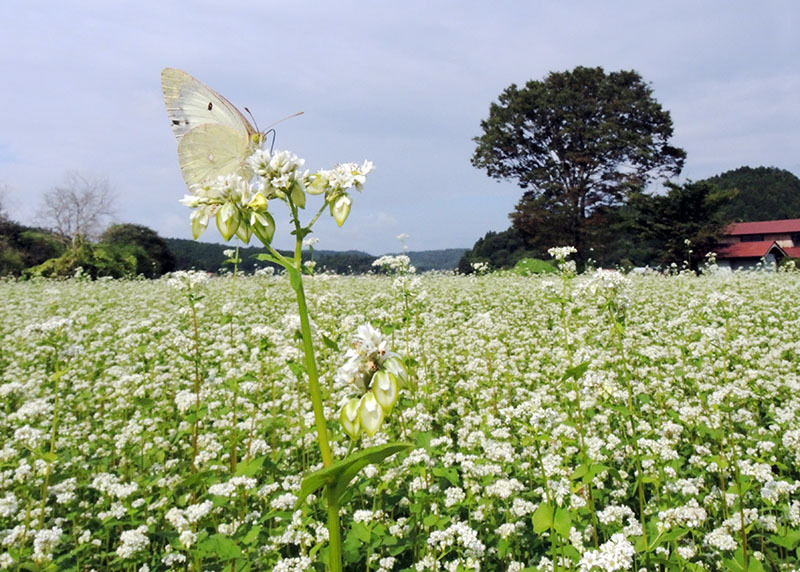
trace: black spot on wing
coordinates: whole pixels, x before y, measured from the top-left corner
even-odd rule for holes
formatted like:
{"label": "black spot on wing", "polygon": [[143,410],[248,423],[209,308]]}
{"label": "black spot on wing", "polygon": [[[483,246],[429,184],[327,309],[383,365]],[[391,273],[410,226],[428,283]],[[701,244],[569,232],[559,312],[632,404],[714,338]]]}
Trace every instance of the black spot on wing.
{"label": "black spot on wing", "polygon": [[211,111],[213,107],[213,103],[211,102],[209,102],[207,107],[208,111]]}

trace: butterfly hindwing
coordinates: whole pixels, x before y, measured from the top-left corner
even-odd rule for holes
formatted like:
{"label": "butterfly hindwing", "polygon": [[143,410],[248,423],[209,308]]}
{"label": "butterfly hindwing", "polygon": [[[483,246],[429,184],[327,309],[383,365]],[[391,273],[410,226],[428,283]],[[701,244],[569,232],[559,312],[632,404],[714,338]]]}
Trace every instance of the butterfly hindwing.
{"label": "butterfly hindwing", "polygon": [[185,133],[179,142],[178,153],[182,174],[187,185],[201,184],[210,180],[237,172],[247,180],[254,174],[246,167],[245,158],[251,154],[253,145],[249,138],[243,138],[237,130],[226,125],[213,123],[206,123],[193,128]]}

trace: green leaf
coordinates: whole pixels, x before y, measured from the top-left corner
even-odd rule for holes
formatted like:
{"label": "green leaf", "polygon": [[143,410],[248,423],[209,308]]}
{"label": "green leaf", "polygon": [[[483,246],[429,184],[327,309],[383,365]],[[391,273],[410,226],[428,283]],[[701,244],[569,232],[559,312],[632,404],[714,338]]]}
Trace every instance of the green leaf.
{"label": "green leaf", "polygon": [[214,534],[198,543],[198,547],[203,553],[212,554],[221,560],[230,560],[243,557],[241,550],[231,538],[221,534]]}
{"label": "green leaf", "polygon": [[345,491],[350,482],[365,465],[380,463],[393,454],[413,448],[413,444],[405,443],[389,443],[360,451],[344,459],[335,462],[330,466],[319,470],[306,476],[302,482],[296,505],[297,508],[304,502],[307,496],[326,486],[331,485],[335,486],[336,496],[340,497]]}
{"label": "green leaf", "polygon": [[783,536],[771,535],[768,540],[777,545],[789,549],[797,547],[800,543],[800,530],[790,530]]}
{"label": "green leaf", "polygon": [[552,506],[547,503],[541,503],[533,514],[533,521],[534,531],[537,533],[542,533],[552,528],[553,524],[554,511]]}
{"label": "green leaf", "polygon": [[570,476],[570,480],[575,480],[579,479],[588,473],[589,466],[586,462],[575,469]]}
{"label": "green leaf", "polygon": [[589,360],[578,365],[567,369],[562,377],[562,381],[566,381],[566,380],[571,378],[576,380],[580,379],[587,370],[590,364]]}
{"label": "green leaf", "polygon": [[562,508],[558,508],[555,512],[553,523],[556,532],[565,539],[569,539],[572,520],[571,514],[569,510]]}
{"label": "green leaf", "polygon": [[261,530],[261,525],[256,525],[251,528],[243,538],[242,541],[245,544],[250,544],[257,540],[259,534]]}
{"label": "green leaf", "polygon": [[291,287],[297,292],[301,291],[302,285],[302,277],[300,273],[297,269],[289,265],[286,269],[289,275],[290,283]]}
{"label": "green leaf", "polygon": [[432,469],[433,475],[439,477],[446,479],[450,484],[454,486],[458,486],[459,482],[459,478],[457,470],[453,467],[448,468],[437,466]]}
{"label": "green leaf", "polygon": [[423,525],[427,528],[429,528],[435,525],[438,521],[439,520],[439,516],[435,514],[428,514],[423,520]]}
{"label": "green leaf", "polygon": [[323,334],[321,334],[324,345],[330,349],[337,352],[339,351],[338,343],[327,336]]}
{"label": "green leaf", "polygon": [[256,458],[252,459],[248,462],[244,461],[244,460],[237,463],[235,471],[235,476],[240,476],[253,477],[261,468],[266,458],[266,456]]}

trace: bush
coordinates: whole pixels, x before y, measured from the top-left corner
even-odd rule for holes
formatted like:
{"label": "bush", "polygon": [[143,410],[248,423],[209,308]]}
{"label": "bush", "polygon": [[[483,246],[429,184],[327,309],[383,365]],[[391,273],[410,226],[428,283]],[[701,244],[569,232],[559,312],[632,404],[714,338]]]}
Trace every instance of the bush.
{"label": "bush", "polygon": [[524,258],[519,260],[513,268],[514,273],[523,276],[529,276],[533,275],[553,273],[557,272],[556,268],[551,262],[535,258]]}

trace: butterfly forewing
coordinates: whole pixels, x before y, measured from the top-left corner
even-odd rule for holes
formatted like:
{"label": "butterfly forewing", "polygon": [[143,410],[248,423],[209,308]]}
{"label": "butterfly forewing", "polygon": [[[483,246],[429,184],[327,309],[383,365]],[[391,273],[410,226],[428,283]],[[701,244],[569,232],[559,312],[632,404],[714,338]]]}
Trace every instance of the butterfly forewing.
{"label": "butterfly forewing", "polygon": [[191,130],[205,124],[219,124],[227,126],[238,132],[243,139],[250,140],[256,131],[250,123],[238,109],[224,97],[189,74],[181,70],[173,68],[165,68],[162,72],[162,89],[167,110],[173,132],[179,141]]}

